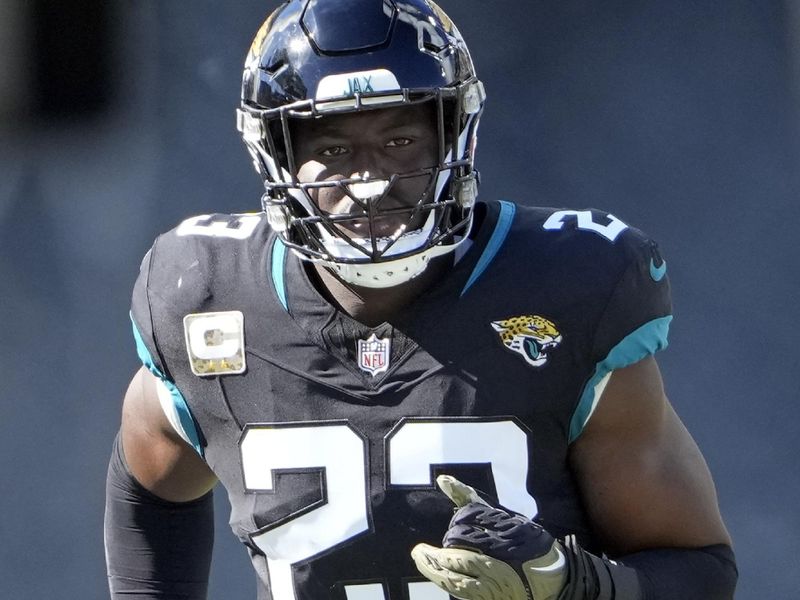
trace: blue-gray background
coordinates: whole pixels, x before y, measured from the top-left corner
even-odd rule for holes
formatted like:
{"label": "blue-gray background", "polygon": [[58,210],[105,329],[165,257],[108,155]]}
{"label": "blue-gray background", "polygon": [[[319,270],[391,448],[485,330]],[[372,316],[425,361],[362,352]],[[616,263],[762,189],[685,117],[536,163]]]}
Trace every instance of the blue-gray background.
{"label": "blue-gray background", "polygon": [[[669,349],[660,359],[671,399],[702,448],[716,479],[722,511],[735,540],[740,567],[739,600],[798,597],[800,541],[798,445],[798,306],[800,271],[797,251],[800,186],[800,7],[790,0],[672,0],[668,2],[508,1],[442,0],[469,43],[489,95],[478,152],[483,197],[513,199],[522,203],[604,208],[658,238],[670,266],[676,316]],[[105,469],[126,383],[137,366],[127,315],[130,290],[141,258],[155,235],[190,214],[257,209],[260,185],[234,129],[242,58],[258,25],[278,2],[120,2],[103,4],[110,35],[95,60],[107,78],[85,102],[85,114],[74,114],[71,97],[54,85],[34,87],[23,47],[31,48],[24,5],[48,11],[47,3],[0,2],[0,234],[0,474],[0,595],[5,598],[106,598],[101,526]],[[227,502],[217,493],[218,528],[211,589],[212,599],[254,598],[254,581],[246,557],[227,529]],[[39,59],[39,75],[58,69],[49,82],[70,80],[77,65],[64,66],[63,49],[78,43],[73,22],[51,19],[44,44],[55,55]],[[25,90],[46,94],[35,113],[26,112]]]}

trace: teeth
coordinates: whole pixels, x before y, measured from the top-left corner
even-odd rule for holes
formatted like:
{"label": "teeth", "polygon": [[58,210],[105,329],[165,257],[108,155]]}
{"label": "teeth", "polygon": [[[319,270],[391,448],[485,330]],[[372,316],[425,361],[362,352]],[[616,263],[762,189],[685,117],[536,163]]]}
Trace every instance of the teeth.
{"label": "teeth", "polygon": [[363,182],[359,182],[348,185],[349,191],[357,198],[363,200],[381,196],[388,186],[388,180],[373,180],[375,181]]}

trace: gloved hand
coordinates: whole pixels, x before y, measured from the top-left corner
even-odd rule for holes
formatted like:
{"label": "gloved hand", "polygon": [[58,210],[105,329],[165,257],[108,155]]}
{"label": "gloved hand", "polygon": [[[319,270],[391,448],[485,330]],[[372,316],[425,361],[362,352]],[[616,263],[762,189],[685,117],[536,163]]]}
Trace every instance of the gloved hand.
{"label": "gloved hand", "polygon": [[479,496],[474,489],[447,475],[437,477],[437,485],[458,507],[443,538],[443,547],[439,548],[426,544],[417,544],[410,554],[423,575],[453,596],[469,600],[556,600],[567,582],[569,565],[562,545],[540,526],[523,516],[489,504]]}

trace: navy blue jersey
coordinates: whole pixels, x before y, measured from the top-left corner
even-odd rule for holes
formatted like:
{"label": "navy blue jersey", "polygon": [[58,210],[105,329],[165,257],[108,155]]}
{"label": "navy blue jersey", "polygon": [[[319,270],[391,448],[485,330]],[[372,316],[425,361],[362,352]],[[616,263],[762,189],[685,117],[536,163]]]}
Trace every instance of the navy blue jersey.
{"label": "navy blue jersey", "polygon": [[494,496],[505,506],[536,519],[556,536],[575,534],[585,546],[597,549],[568,460],[569,445],[581,434],[611,372],[664,348],[671,312],[666,266],[654,242],[605,212],[520,207],[506,202],[479,204],[471,247],[443,278],[389,322],[369,328],[333,307],[315,288],[303,262],[277,240],[262,215],[216,215],[196,217],[157,239],[144,261],[133,295],[132,314],[140,357],[163,380],[159,396],[174,425],[205,459],[227,489],[232,507],[231,527],[249,550],[260,581],[260,599],[425,600],[447,596],[417,573],[408,553],[419,541],[438,545],[452,513],[452,504],[433,486],[436,475],[446,472]]}

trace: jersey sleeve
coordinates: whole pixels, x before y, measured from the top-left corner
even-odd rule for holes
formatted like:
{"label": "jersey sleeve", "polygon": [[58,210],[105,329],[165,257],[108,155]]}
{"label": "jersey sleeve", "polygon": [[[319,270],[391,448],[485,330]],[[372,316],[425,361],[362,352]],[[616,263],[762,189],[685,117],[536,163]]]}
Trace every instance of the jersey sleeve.
{"label": "jersey sleeve", "polygon": [[616,283],[596,328],[592,348],[592,358],[595,362],[594,372],[585,385],[570,425],[570,441],[574,441],[580,434],[594,411],[612,371],[629,366],[667,347],[669,327],[672,317],[672,310],[669,279],[666,272],[667,264],[663,258],[656,243],[637,230],[631,228],[620,242],[626,255],[626,266]]}
{"label": "jersey sleeve", "polygon": [[156,322],[150,300],[150,278],[158,240],[145,256],[141,264],[140,271],[133,290],[130,315],[137,354],[142,363],[157,379],[157,392],[159,401],[168,420],[179,435],[202,456],[204,455],[202,440],[199,428],[183,395],[169,373],[169,369],[156,341]]}
{"label": "jersey sleeve", "polygon": [[132,296],[130,316],[132,323],[133,332],[137,353],[141,361],[148,370],[159,378],[167,377],[164,362],[160,355],[155,339],[151,309],[148,297],[148,286],[151,262],[155,245],[146,254],[141,263],[139,275],[135,283]]}

